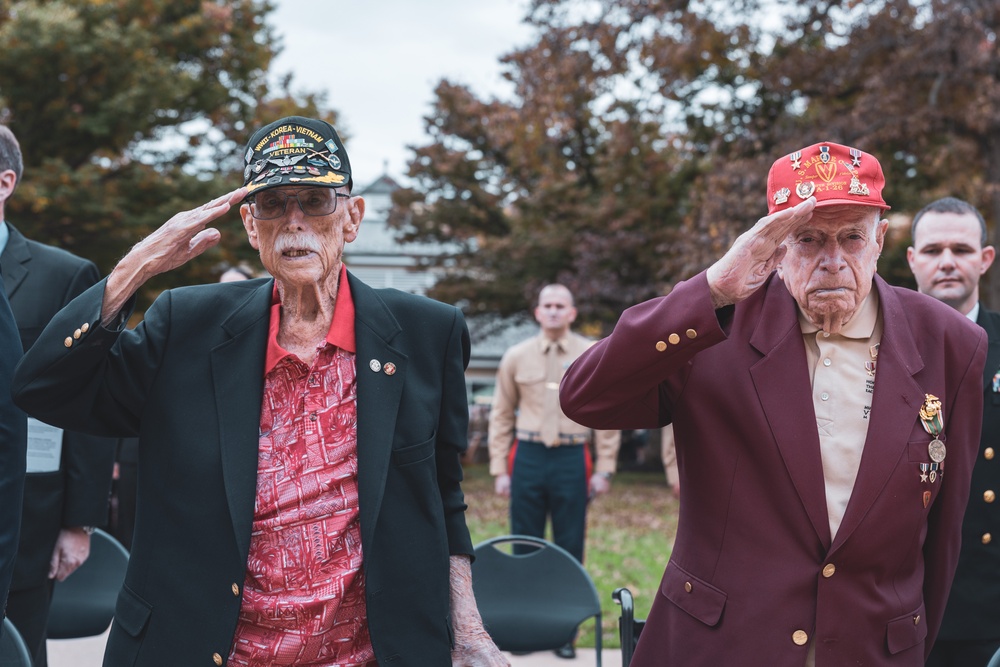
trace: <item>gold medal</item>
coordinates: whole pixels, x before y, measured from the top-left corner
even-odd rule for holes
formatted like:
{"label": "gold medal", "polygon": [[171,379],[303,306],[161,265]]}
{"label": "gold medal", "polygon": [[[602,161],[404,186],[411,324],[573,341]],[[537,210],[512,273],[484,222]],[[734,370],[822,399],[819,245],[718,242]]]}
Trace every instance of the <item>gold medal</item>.
{"label": "gold medal", "polygon": [[935,437],[928,445],[928,452],[930,459],[936,463],[940,463],[946,459],[946,448],[943,442]]}

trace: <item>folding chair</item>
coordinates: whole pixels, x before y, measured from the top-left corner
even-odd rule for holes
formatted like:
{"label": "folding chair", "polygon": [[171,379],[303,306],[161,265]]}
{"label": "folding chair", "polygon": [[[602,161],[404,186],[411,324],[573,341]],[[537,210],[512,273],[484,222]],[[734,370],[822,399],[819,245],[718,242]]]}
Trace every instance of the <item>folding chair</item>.
{"label": "folding chair", "polygon": [[[556,649],[573,640],[578,625],[591,617],[595,618],[596,665],[601,667],[601,610],[599,596],[591,577],[578,561],[562,548],[543,539],[527,536],[509,535],[490,539],[476,546],[472,572],[475,597],[487,631],[500,649],[507,651],[536,651]],[[498,547],[507,545],[535,548],[523,553],[508,553]]]}
{"label": "folding chair", "polygon": [[633,596],[628,588],[618,588],[612,592],[612,599],[621,606],[621,615],[619,619],[619,629],[622,657],[622,667],[629,667],[640,634],[645,624],[645,620],[635,620]]}
{"label": "folding chair", "polygon": [[101,530],[95,530],[91,536],[90,554],[84,564],[63,581],[55,584],[48,622],[48,639],[69,639],[100,635],[109,627],[113,618],[119,592],[123,583],[129,556],[128,551],[109,534]]}
{"label": "folding chair", "polygon": [[3,622],[2,634],[0,634],[0,667],[32,667],[32,660],[25,644],[19,633],[10,620],[5,618]]}

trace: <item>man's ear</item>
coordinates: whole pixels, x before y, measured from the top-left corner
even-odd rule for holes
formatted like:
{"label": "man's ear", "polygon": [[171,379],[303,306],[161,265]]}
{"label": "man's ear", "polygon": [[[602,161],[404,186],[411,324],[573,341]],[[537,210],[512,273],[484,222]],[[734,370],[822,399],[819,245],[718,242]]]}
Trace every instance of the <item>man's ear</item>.
{"label": "man's ear", "polygon": [[10,197],[17,185],[17,177],[15,171],[7,169],[7,170],[0,171],[0,205]]}
{"label": "man's ear", "polygon": [[259,251],[259,245],[258,236],[256,228],[256,219],[250,214],[250,207],[248,203],[243,203],[240,207],[240,213],[245,230],[246,230],[251,247]]}
{"label": "man's ear", "polygon": [[344,228],[344,237],[345,243],[353,242],[358,236],[360,225],[363,219],[365,211],[365,200],[360,196],[353,196],[348,200],[349,206],[348,214],[349,219]]}
{"label": "man's ear", "polygon": [[982,263],[981,274],[984,274],[990,267],[994,261],[996,252],[994,246],[987,246],[982,249]]}

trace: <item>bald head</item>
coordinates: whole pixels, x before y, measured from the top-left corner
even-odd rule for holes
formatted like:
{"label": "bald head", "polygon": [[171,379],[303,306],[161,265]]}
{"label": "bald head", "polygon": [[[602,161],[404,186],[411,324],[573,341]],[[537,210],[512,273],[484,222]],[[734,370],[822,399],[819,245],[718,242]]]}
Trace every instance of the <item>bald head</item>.
{"label": "bald head", "polygon": [[577,314],[572,294],[568,288],[560,284],[551,284],[542,288],[534,314],[541,327],[544,334],[551,339],[555,340],[564,336],[568,333],[570,326],[575,320]]}

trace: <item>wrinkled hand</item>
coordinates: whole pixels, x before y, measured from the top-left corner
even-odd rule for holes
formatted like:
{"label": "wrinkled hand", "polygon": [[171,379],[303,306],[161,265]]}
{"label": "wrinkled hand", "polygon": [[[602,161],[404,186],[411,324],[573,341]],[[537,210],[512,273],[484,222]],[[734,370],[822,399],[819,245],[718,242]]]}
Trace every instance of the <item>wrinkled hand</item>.
{"label": "wrinkled hand", "polygon": [[184,264],[219,243],[222,234],[216,229],[207,227],[208,224],[228,212],[231,207],[246,196],[246,189],[241,187],[194,209],[178,213],[131,249],[130,254],[141,258],[144,272],[147,278],[167,272]]}
{"label": "wrinkled hand", "polygon": [[739,236],[726,254],[708,269],[707,277],[713,300],[716,309],[744,300],[760,287],[781,261],[787,249],[784,242],[789,233],[811,218],[816,201],[813,196],[796,206],[762,218],[750,229]]}
{"label": "wrinkled hand", "polygon": [[606,493],[610,490],[611,485],[609,480],[603,475],[594,473],[591,477],[589,483],[590,495],[595,496]]}
{"label": "wrinkled hand", "polygon": [[510,667],[510,663],[496,646],[480,623],[478,630],[469,630],[460,634],[456,632],[454,647],[451,654],[453,667]]}
{"label": "wrinkled hand", "polygon": [[495,481],[495,492],[497,495],[509,498],[511,491],[511,480],[510,476],[506,474],[496,476]]}
{"label": "wrinkled hand", "polygon": [[221,234],[218,229],[206,227],[209,223],[222,216],[247,195],[247,189],[241,187],[196,208],[176,214],[154,232],[134,246],[110,273],[106,284],[102,309],[102,323],[106,325],[116,316],[127,301],[148,279],[183,265],[220,242]]}
{"label": "wrinkled hand", "polygon": [[509,663],[496,646],[484,628],[475,600],[472,583],[471,560],[468,555],[454,555],[449,557],[450,604],[454,645],[451,654],[453,667],[509,667]]}
{"label": "wrinkled hand", "polygon": [[51,559],[48,577],[63,581],[86,561],[89,556],[90,546],[90,536],[81,528],[68,528],[60,531]]}

